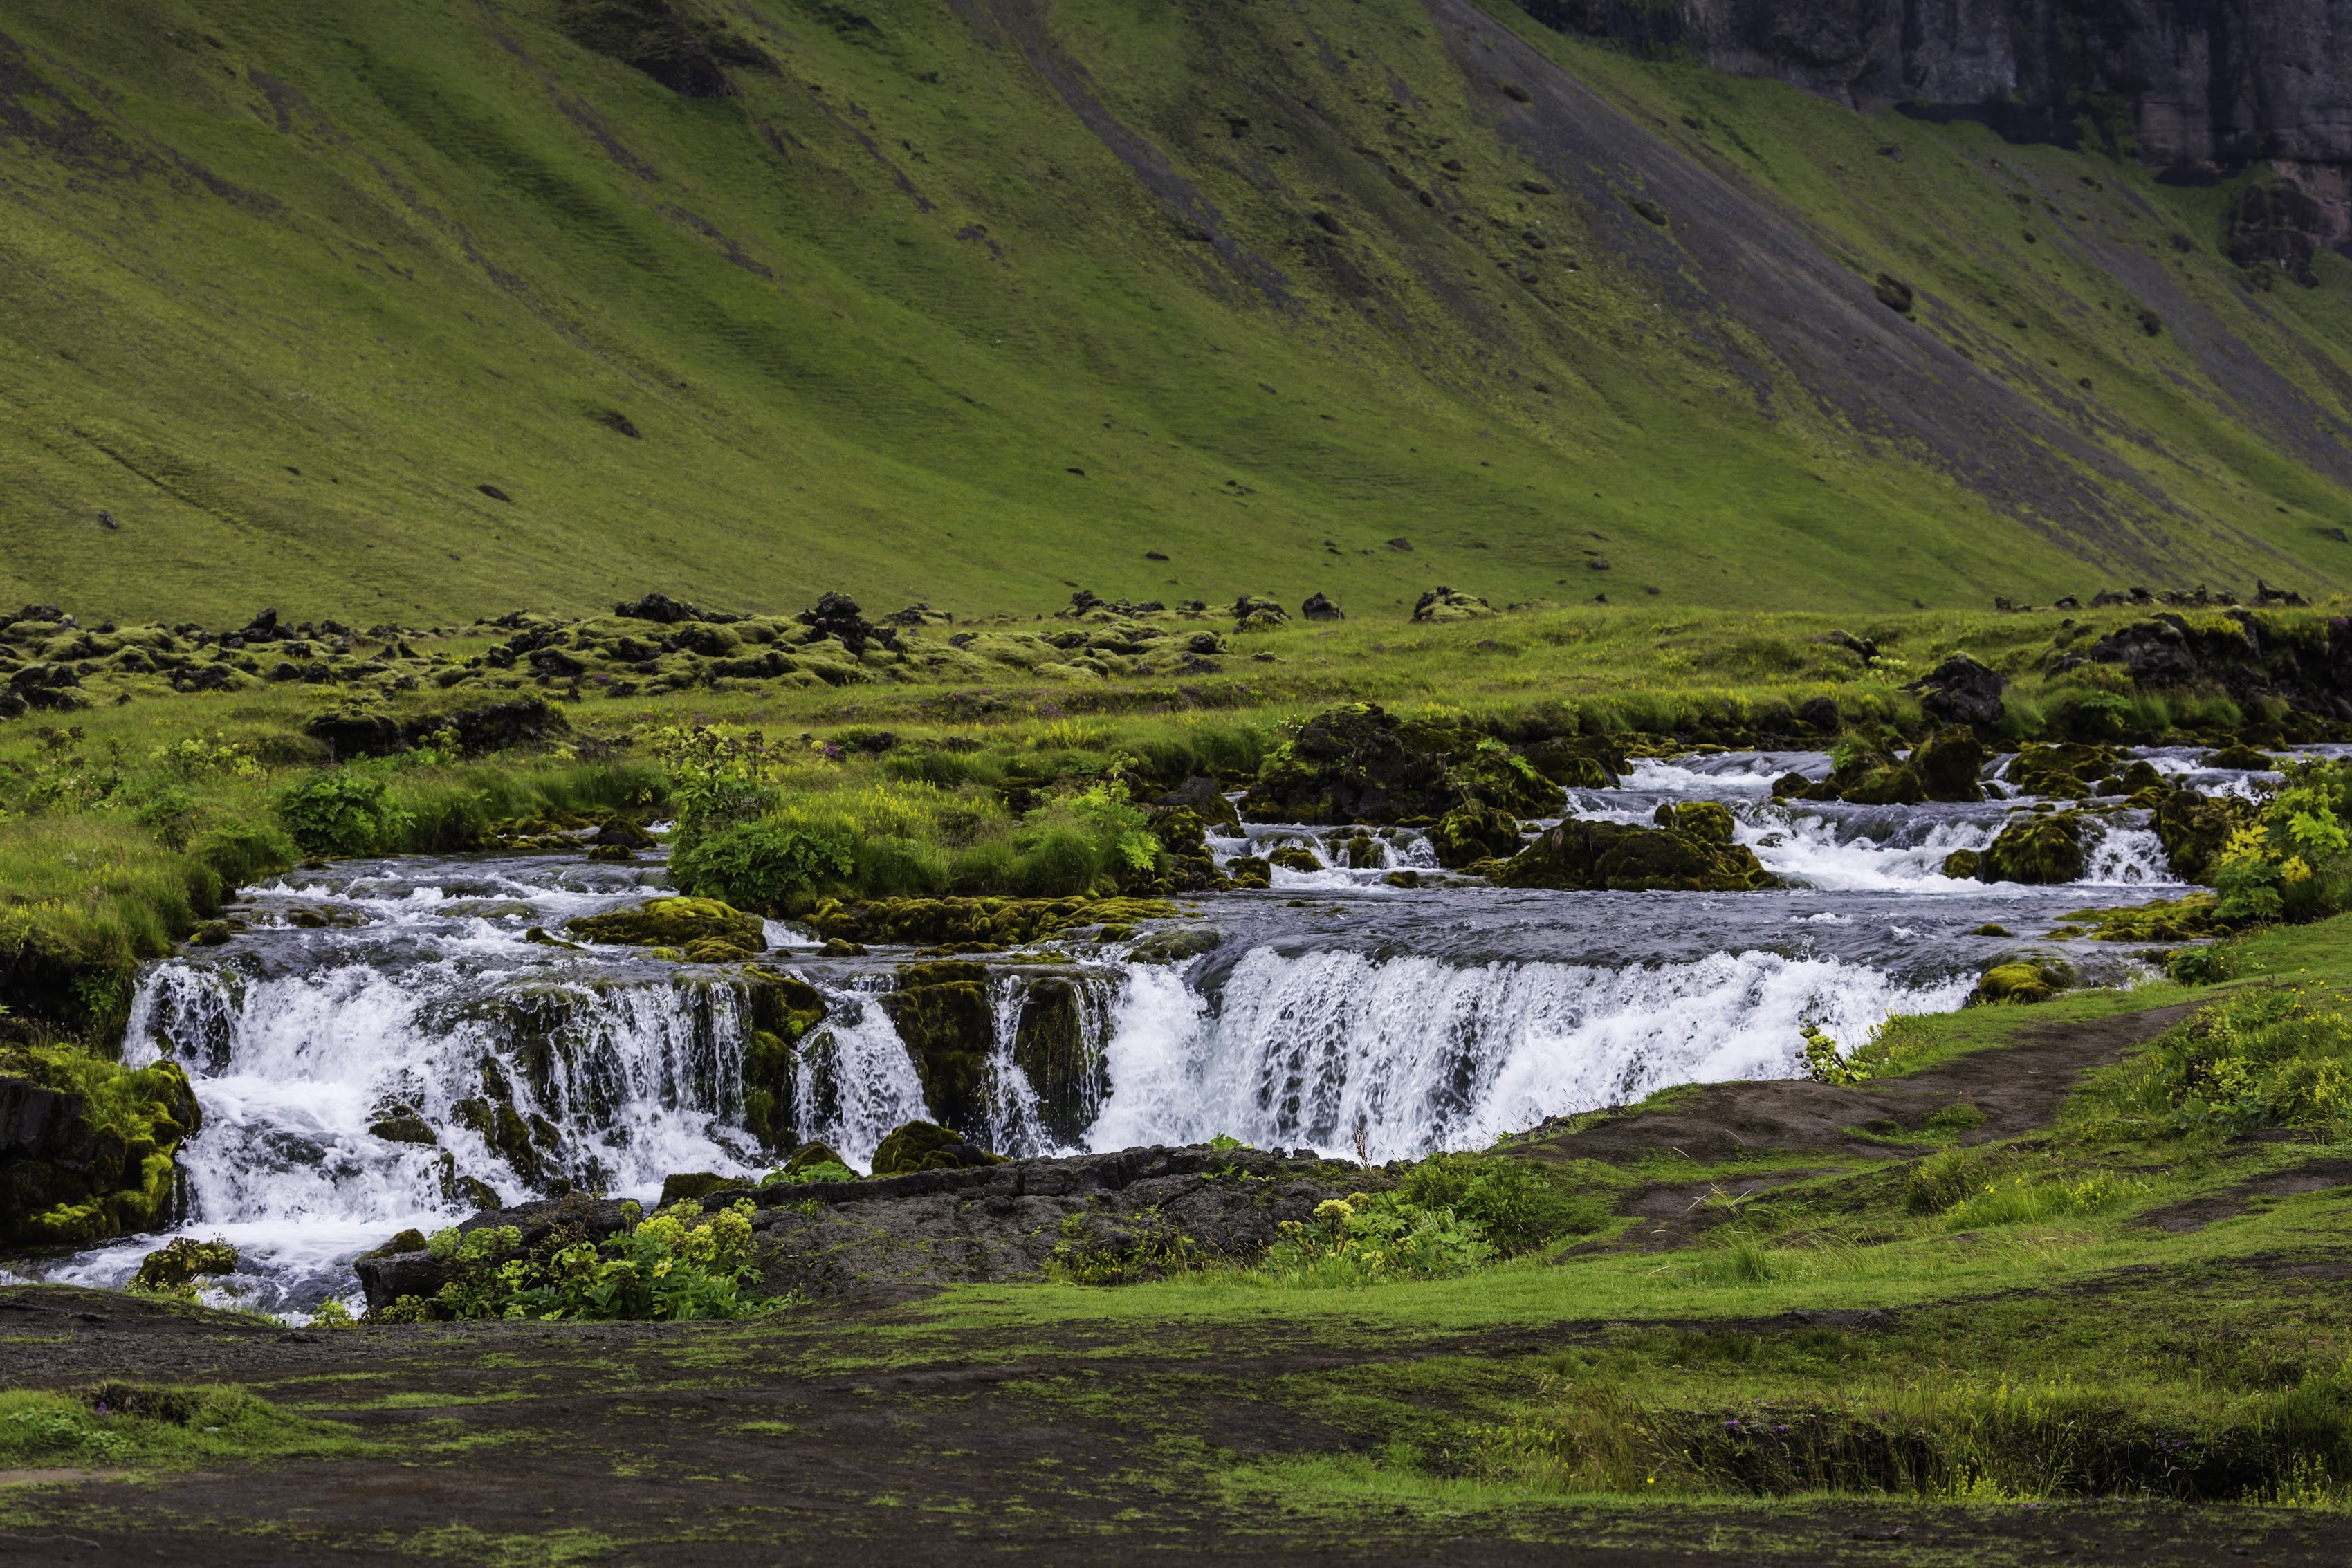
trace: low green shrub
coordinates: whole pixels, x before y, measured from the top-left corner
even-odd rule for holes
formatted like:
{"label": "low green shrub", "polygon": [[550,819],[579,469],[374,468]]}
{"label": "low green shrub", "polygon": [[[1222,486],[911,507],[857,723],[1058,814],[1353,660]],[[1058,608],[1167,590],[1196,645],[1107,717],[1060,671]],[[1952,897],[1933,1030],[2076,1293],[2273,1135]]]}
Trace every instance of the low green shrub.
{"label": "low green shrub", "polygon": [[378,1315],[384,1322],[482,1319],[589,1320],[744,1319],[781,1304],[748,1289],[758,1275],[751,1261],[754,1205],[746,1198],[712,1216],[697,1202],[684,1201],[632,1223],[620,1234],[600,1243],[586,1235],[580,1212],[560,1207],[549,1235],[527,1251],[516,1227],[485,1226],[470,1231],[445,1228],[429,1239],[430,1249],[446,1266],[446,1282],[430,1300],[405,1295]]}
{"label": "low green shrub", "polygon": [[14,1390],[0,1392],[0,1469],[85,1466],[129,1466],[157,1469],[243,1462],[263,1455],[335,1455],[364,1451],[373,1445],[354,1436],[346,1423],[300,1418],[241,1388],[151,1386],[110,1381],[78,1390]]}
{"label": "low green shrub", "polygon": [[1308,1220],[1283,1222],[1281,1237],[1255,1270],[1266,1283],[1298,1288],[1357,1287],[1400,1280],[1437,1279],[1472,1272],[1497,1255],[1478,1226],[1448,1208],[1429,1208],[1411,1201],[1396,1191],[1371,1195],[1359,1193],[1321,1202]]}
{"label": "low green shrub", "polygon": [[1606,1228],[1612,1211],[1601,1198],[1568,1192],[1550,1170],[1526,1159],[1463,1154],[1441,1154],[1423,1160],[1408,1173],[1396,1190],[1402,1202],[1429,1209],[1447,1209],[1477,1228],[1481,1237],[1501,1258],[1517,1257],[1566,1236],[1591,1234]]}
{"label": "low green shrub", "polygon": [[289,787],[278,798],[278,817],[301,850],[314,855],[360,856],[404,848],[416,819],[394,796],[385,773],[379,768],[351,766],[315,773]]}
{"label": "low green shrub", "polygon": [[799,1167],[770,1171],[761,1178],[759,1185],[762,1187],[780,1186],[845,1182],[852,1182],[861,1179],[855,1170],[837,1160],[824,1160]]}
{"label": "low green shrub", "polygon": [[684,890],[770,914],[798,914],[825,897],[873,899],[944,895],[1057,897],[1153,890],[1166,865],[1166,851],[1118,782],[1107,782],[1047,799],[1014,822],[992,803],[913,783],[779,797],[773,810],[754,820],[693,831],[683,821],[670,858],[673,877]]}
{"label": "low green shrub", "polygon": [[218,876],[225,889],[233,890],[247,886],[289,869],[300,856],[293,840],[279,826],[266,822],[228,823],[209,831],[188,846],[190,855],[211,869]]}
{"label": "low green shrub", "polygon": [[2269,921],[2312,922],[2352,907],[2352,761],[2305,759],[2287,763],[2282,786],[2264,804],[2259,821],[2234,833],[2217,859],[2211,878],[2220,899],[2216,917],[2238,925]]}
{"label": "low green shrub", "polygon": [[2305,988],[2263,986],[2239,990],[2200,1010],[2115,1072],[2095,1093],[2109,1113],[2155,1133],[2238,1132],[2266,1126],[2294,1126],[2352,1133],[2352,1026],[2337,998]]}
{"label": "low green shrub", "polygon": [[795,910],[827,890],[845,886],[856,870],[861,838],[853,825],[839,819],[815,819],[796,814],[733,824],[674,847],[670,872],[680,888],[697,895],[719,898],[738,907],[780,913]]}
{"label": "low green shrub", "polygon": [[1154,1205],[1125,1218],[1087,1212],[1067,1216],[1061,1224],[1058,1241],[1045,1266],[1045,1277],[1057,1282],[1095,1286],[1112,1286],[1197,1272],[1209,1265],[1208,1252]]}
{"label": "low green shrub", "polygon": [[2067,1217],[2101,1213],[2143,1192],[2144,1185],[2102,1171],[2095,1171],[2070,1179],[2063,1175],[2039,1178],[2022,1174],[1987,1184],[1948,1209],[1942,1218],[1946,1229],[1960,1231],[2013,1224],[2038,1224]]}

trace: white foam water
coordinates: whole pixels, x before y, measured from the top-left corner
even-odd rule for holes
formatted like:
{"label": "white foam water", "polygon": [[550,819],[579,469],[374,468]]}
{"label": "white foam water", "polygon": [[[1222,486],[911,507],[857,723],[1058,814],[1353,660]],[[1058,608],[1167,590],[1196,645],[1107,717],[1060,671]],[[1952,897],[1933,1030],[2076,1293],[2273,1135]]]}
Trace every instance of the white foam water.
{"label": "white foam water", "polygon": [[[325,1263],[411,1225],[430,1228],[474,1211],[486,1191],[509,1201],[523,1194],[517,1171],[486,1136],[491,1088],[510,1103],[541,1176],[647,1200],[667,1175],[684,1169],[751,1175],[759,1151],[741,1129],[743,1016],[732,988],[687,977],[667,984],[561,982],[537,977],[488,988],[448,961],[390,969],[354,962],[262,980],[215,966],[173,959],[148,970],[135,999],[123,1054],[133,1065],[168,1057],[191,1071],[205,1123],[180,1153],[191,1200],[186,1234],[240,1236],[257,1271],[299,1295]],[[152,1239],[85,1259],[78,1269],[126,1277]],[[413,1115],[436,1134],[435,1145],[391,1141],[370,1129],[396,1114]]]}
{"label": "white foam water", "polygon": [[1677,1082],[1788,1077],[1800,1071],[1801,1019],[1813,1019],[1838,1039],[1858,1041],[1893,1011],[1948,1011],[1966,998],[1970,978],[1906,989],[1865,967],[1759,952],[1718,955],[1696,963],[1612,969],[1542,963],[1454,967],[1432,959],[1327,950],[1290,956],[1262,946],[1234,967],[1216,1010],[1162,969],[1133,970],[1108,1051],[1112,1095],[1088,1137],[1093,1148],[1198,1142],[1223,1133],[1262,1146],[1307,1145],[1332,1155],[1353,1153],[1358,1124],[1374,1160],[1481,1145],[1553,1115],[1627,1102]]}
{"label": "white foam water", "polygon": [[887,1134],[907,1121],[929,1117],[922,1089],[911,1055],[884,1009],[870,999],[846,992],[832,992],[827,1019],[801,1043],[802,1070],[794,1078],[796,1123],[807,1138],[825,1144],[860,1173],[870,1171],[874,1155]]}

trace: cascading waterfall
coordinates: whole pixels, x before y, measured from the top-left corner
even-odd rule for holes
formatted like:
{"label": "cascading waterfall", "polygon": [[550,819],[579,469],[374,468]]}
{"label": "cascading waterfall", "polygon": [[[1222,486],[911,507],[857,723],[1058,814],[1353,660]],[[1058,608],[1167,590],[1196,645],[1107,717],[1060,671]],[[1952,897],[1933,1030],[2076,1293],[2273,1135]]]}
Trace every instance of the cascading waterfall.
{"label": "cascading waterfall", "polygon": [[834,1010],[800,1045],[800,1070],[794,1075],[795,1120],[804,1137],[824,1143],[859,1171],[870,1169],[874,1154],[887,1133],[907,1121],[929,1117],[921,1084],[910,1055],[884,1009],[866,996],[848,990],[826,992]]}
{"label": "cascading waterfall", "polygon": [[[1784,1076],[1798,1071],[1799,1020],[1811,1018],[1851,1047],[1888,1014],[1958,1006],[1979,970],[2075,907],[2171,882],[2160,846],[2137,810],[2090,814],[2086,877],[2064,888],[1985,884],[1940,875],[1952,850],[1985,848],[2021,801],[1889,808],[1771,799],[1774,777],[1827,768],[1818,754],[1641,760],[1621,789],[1562,791],[1563,814],[1645,823],[1661,800],[1721,800],[1763,864],[1801,886],[1748,894],[1543,893],[1389,875],[1437,870],[1425,835],[1375,829],[1379,865],[1345,864],[1357,829],[1256,823],[1212,841],[1220,860],[1290,844],[1311,849],[1319,869],[1275,868],[1273,894],[1204,899],[1223,946],[1197,966],[988,960],[987,1039],[946,1044],[984,1057],[971,1134],[1013,1155],[1237,1136],[1255,1144],[1352,1153],[1358,1128],[1376,1159],[1483,1145],[1553,1115],[1626,1102],[1676,1082]],[[661,889],[663,869],[553,856],[353,862],[245,894],[246,933],[228,946],[150,966],[135,998],[125,1052],[133,1062],[167,1055],[191,1072],[206,1124],[183,1149],[194,1233],[235,1241],[249,1260],[236,1281],[248,1305],[299,1310],[350,1289],[349,1259],[403,1228],[434,1228],[484,1205],[578,1185],[646,1200],[677,1171],[754,1175],[772,1158],[745,1124],[824,1141],[862,1170],[891,1128],[930,1115],[918,1063],[879,998],[900,983],[893,960],[824,958],[799,935],[771,922],[772,956],[817,988],[824,1017],[790,1046],[788,1105],[753,1104],[745,1076],[764,994],[726,968],[667,964],[625,949],[550,946],[533,932]],[[37,1267],[47,1277],[119,1285],[157,1238],[143,1236]],[[2094,979],[2127,979],[2132,959],[2112,946],[2068,944],[2066,956]],[[2152,756],[2161,769],[2208,790],[2246,783],[2185,753]],[[761,1096],[782,1092],[772,1046],[761,1045]]]}
{"label": "cascading waterfall", "polygon": [[1262,1146],[1307,1145],[1332,1154],[1351,1153],[1359,1124],[1373,1159],[1417,1156],[1438,1149],[1478,1146],[1551,1115],[1631,1101],[1675,1082],[1785,1077],[1799,1071],[1800,1020],[1812,1019],[1841,1039],[1858,1041],[1894,1010],[1946,1011],[1966,998],[1968,980],[1906,988],[1872,969],[1831,959],[1724,953],[1694,964],[1605,968],[1548,962],[1454,967],[1435,959],[1325,950],[1289,956],[1264,946],[1240,959],[1214,1011],[1165,971],[1138,967],[1122,999],[1109,1057],[1113,1093],[1089,1140],[1097,1148],[1196,1142],[1223,1133]]}
{"label": "cascading waterfall", "polygon": [[1016,1051],[1024,1013],[1030,1001],[1031,986],[1026,976],[1015,972],[995,974],[991,982],[992,1042],[982,1087],[986,1117],[983,1142],[992,1150],[1025,1155],[1054,1151],[1055,1143],[1042,1129],[1038,1092],[1017,1061]]}

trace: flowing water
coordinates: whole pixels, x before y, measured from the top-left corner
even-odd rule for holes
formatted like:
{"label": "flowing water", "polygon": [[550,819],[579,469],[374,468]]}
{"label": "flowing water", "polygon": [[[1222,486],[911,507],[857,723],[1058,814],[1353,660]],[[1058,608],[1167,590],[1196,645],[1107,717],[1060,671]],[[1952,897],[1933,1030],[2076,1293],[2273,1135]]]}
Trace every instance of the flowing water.
{"label": "flowing water", "polygon": [[[988,1051],[970,1134],[1012,1154],[1198,1141],[1223,1132],[1255,1144],[1384,1158],[1477,1146],[1550,1116],[1626,1102],[1677,1082],[1786,1077],[1801,1071],[1800,1022],[1811,1019],[1851,1046],[1893,1012],[1957,1009],[1990,960],[2026,946],[2063,951],[2095,982],[2147,972],[2129,949],[2036,940],[2063,911],[2177,894],[2144,812],[2105,815],[2084,882],[2055,888],[1950,881],[1937,868],[1953,849],[1983,849],[2017,802],[1878,808],[1772,800],[1774,777],[1828,769],[1818,753],[1740,754],[1638,763],[1622,789],[1568,792],[1563,815],[1644,823],[1661,801],[1722,800],[1762,864],[1801,886],[1738,894],[1517,892],[1443,875],[1418,832],[1375,830],[1378,865],[1347,866],[1342,831],[1257,823],[1211,846],[1222,857],[1307,847],[1320,870],[1275,869],[1272,889],[1181,900],[1223,939],[1206,956],[1170,967],[1129,962],[1123,944],[1065,943],[1052,966],[990,964]],[[752,993],[740,973],[533,939],[574,916],[625,906],[667,885],[657,856],[622,865],[544,853],[341,862],[244,893],[236,938],[150,966],[134,1002],[125,1059],[177,1061],[194,1079],[205,1124],[183,1151],[192,1205],[184,1234],[229,1239],[247,1261],[226,1288],[254,1307],[297,1313],[352,1289],[350,1258],[403,1228],[439,1228],[481,1207],[578,1186],[646,1200],[677,1171],[756,1175],[773,1158],[745,1128]],[[818,988],[826,1017],[794,1047],[789,1122],[863,1168],[889,1128],[929,1114],[915,1061],[882,1004],[904,953],[824,959],[806,936],[772,921],[768,959]],[[159,1239],[147,1236],[74,1255],[18,1260],[20,1273],[119,1285]],[[2189,752],[2150,751],[2157,768],[2200,789],[2252,791],[2267,778],[2196,770]],[[1384,877],[1419,869],[1431,885],[1395,888]]]}

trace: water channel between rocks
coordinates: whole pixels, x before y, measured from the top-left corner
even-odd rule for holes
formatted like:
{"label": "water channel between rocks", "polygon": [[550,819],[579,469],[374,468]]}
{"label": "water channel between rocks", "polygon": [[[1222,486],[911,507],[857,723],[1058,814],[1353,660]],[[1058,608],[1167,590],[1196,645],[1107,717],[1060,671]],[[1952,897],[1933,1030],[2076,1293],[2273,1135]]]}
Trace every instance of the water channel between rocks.
{"label": "water channel between rocks", "polygon": [[[648,1200],[675,1171],[757,1175],[796,1138],[822,1138],[862,1167],[889,1128],[914,1117],[944,1117],[1001,1153],[1034,1154],[1239,1137],[1256,1145],[1394,1157],[1481,1145],[1549,1117],[1626,1102],[1677,1082],[1788,1077],[1801,1071],[1801,1019],[1815,1019],[1850,1048],[1890,1014],[1957,1009],[1990,960],[2028,946],[2062,950],[2095,983],[2147,972],[2131,948],[2034,941],[2063,911],[2177,894],[2144,812],[2105,814],[2085,881],[2062,886],[1987,885],[1938,873],[1948,852],[1987,845],[2018,801],[1875,807],[1772,800],[1775,776],[1828,770],[1820,754],[1743,754],[1639,763],[1622,789],[1568,792],[1567,816],[1644,823],[1661,800],[1720,800],[1765,867],[1806,886],[1744,894],[1517,892],[1439,875],[1419,889],[1388,885],[1391,870],[1435,866],[1417,832],[1380,830],[1380,867],[1336,867],[1329,830],[1250,824],[1243,840],[1211,841],[1221,859],[1294,843],[1314,850],[1323,871],[1274,870],[1271,890],[1182,897],[1181,926],[1216,934],[1213,950],[1171,965],[1129,962],[1133,942],[1057,938],[1045,953],[982,955],[953,973],[977,1072],[951,1106],[934,1105],[888,1006],[908,951],[822,958],[807,936],[771,921],[767,961],[815,988],[824,1018],[787,1047],[760,1029],[760,988],[739,971],[526,939],[667,888],[658,858],[614,865],[564,852],[345,862],[244,893],[241,936],[149,967],[136,998],[124,1057],[178,1061],[194,1082],[205,1125],[184,1149],[191,1234],[235,1241],[247,1262],[225,1288],[250,1306],[297,1313],[353,1289],[349,1260],[403,1227],[436,1228],[491,1204],[576,1185]],[[159,1237],[15,1263],[24,1275],[117,1286]],[[2247,792],[2269,776],[2193,770],[2189,752],[2141,752],[2177,781]],[[1970,935],[1993,922],[2016,938]]]}

